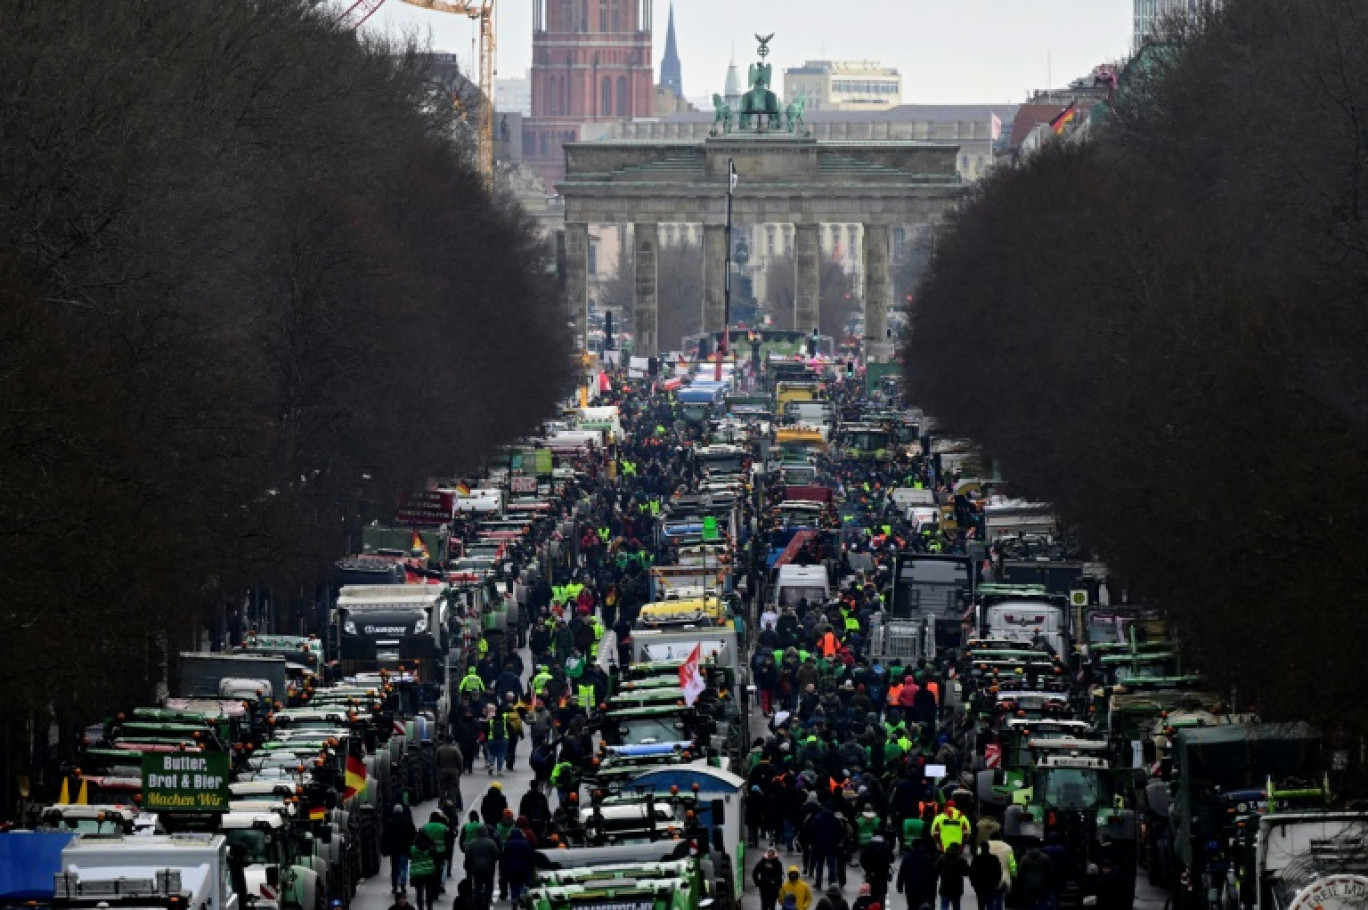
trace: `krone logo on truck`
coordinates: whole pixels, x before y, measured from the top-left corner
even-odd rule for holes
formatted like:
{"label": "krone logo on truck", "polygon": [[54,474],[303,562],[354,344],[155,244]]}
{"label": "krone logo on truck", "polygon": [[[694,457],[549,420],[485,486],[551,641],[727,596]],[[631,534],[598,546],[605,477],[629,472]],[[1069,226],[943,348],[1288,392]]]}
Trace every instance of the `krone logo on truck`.
{"label": "krone logo on truck", "polygon": [[225,752],[190,752],[176,753],[144,753],[142,763],[142,808],[147,811],[228,812],[229,790],[229,758]]}

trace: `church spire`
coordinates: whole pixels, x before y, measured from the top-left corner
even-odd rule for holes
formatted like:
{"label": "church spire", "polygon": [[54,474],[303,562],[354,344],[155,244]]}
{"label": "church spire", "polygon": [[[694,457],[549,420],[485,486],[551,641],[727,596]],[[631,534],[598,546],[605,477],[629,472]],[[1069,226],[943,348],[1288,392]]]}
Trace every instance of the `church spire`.
{"label": "church spire", "polygon": [[671,90],[679,97],[683,98],[682,83],[682,70],[677,48],[673,11],[673,3],[671,2],[669,13],[665,49],[662,57],[660,83]]}

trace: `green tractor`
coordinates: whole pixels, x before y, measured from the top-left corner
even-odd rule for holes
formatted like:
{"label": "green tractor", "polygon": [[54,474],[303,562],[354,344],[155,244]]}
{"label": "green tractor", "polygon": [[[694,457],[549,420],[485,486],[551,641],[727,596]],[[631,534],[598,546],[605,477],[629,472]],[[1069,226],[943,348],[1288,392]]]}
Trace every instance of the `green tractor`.
{"label": "green tractor", "polygon": [[1064,880],[1056,883],[1061,904],[1079,906],[1093,902],[1103,910],[1131,910],[1134,902],[1138,837],[1132,775],[1114,771],[1106,759],[1079,748],[1044,753],[1036,759],[1029,790],[1023,789],[1004,814],[1003,837],[1021,855],[1032,846],[1061,851],[1070,858]]}

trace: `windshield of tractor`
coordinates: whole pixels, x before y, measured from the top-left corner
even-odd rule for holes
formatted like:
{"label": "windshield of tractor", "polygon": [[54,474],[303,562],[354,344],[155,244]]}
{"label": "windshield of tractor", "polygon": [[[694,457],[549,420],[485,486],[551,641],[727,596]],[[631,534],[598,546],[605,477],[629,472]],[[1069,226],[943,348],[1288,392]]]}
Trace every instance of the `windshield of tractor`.
{"label": "windshield of tractor", "polygon": [[872,451],[885,448],[889,437],[885,431],[874,429],[850,430],[848,437],[850,447],[860,451]]}
{"label": "windshield of tractor", "polygon": [[1038,772],[1036,792],[1042,795],[1047,808],[1066,810],[1093,810],[1101,807],[1105,796],[1105,787],[1097,772],[1090,769],[1060,768],[1045,768]]}
{"label": "windshield of tractor", "polygon": [[271,856],[270,842],[266,832],[252,829],[229,829],[224,832],[229,847],[240,845],[246,850],[246,863],[254,865],[272,863],[276,860]]}
{"label": "windshield of tractor", "polygon": [[630,745],[649,744],[679,741],[683,735],[676,727],[672,716],[664,716],[657,718],[637,718],[620,722],[621,745]]}

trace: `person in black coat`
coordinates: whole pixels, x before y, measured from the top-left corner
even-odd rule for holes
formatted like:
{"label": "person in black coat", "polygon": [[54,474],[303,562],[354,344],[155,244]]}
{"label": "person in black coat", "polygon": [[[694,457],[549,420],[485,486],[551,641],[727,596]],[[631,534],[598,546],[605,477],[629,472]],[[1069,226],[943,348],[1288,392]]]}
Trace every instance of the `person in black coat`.
{"label": "person in black coat", "polygon": [[774,910],[785,875],[785,871],[774,847],[769,847],[753,871],[752,878],[760,892],[760,910]]}
{"label": "person in black coat", "polygon": [[397,894],[402,893],[406,885],[409,862],[409,852],[417,834],[416,828],[408,812],[402,804],[395,804],[385,822],[380,845],[382,855],[389,856],[391,861],[391,891]]}
{"label": "person in black coat", "polygon": [[907,896],[907,904],[910,910],[919,910],[922,906],[934,906],[936,889],[935,858],[930,851],[926,838],[915,840],[903,853],[896,884],[897,892]]}
{"label": "person in black coat", "polygon": [[875,835],[860,851],[860,864],[875,901],[883,903],[887,894],[890,873],[894,859],[892,851],[882,835]]}
{"label": "person in black coat", "polygon": [[519,803],[518,815],[526,817],[529,821],[532,829],[538,838],[544,838],[551,815],[550,807],[539,780],[534,780],[528,792],[524,794]]}
{"label": "person in black coat", "polygon": [[508,885],[511,900],[514,905],[518,904],[524,890],[529,884],[535,865],[535,851],[522,834],[521,830],[515,827],[509,834],[507,840],[504,844],[500,858],[502,880]]}
{"label": "person in black coat", "polygon": [[943,910],[960,910],[966,878],[971,870],[962,852],[962,844],[951,843],[946,851],[936,862],[935,871]]}
{"label": "person in black coat", "polygon": [[492,828],[502,820],[504,810],[508,809],[508,802],[498,781],[491,783],[490,788],[482,799],[480,809],[482,819],[484,823]]}

